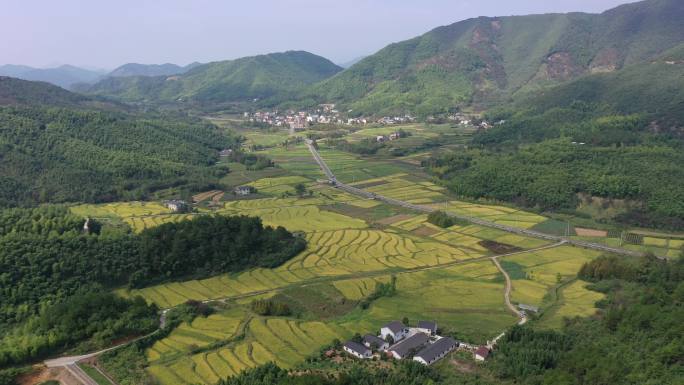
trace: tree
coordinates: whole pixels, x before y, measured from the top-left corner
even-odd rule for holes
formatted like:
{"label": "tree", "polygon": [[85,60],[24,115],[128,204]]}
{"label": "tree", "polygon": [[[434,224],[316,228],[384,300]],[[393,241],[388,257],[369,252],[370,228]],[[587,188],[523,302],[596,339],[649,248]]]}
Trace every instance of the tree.
{"label": "tree", "polygon": [[306,188],[304,184],[300,183],[299,183],[294,186],[294,187],[296,195],[297,195],[300,197],[304,196],[306,192]]}

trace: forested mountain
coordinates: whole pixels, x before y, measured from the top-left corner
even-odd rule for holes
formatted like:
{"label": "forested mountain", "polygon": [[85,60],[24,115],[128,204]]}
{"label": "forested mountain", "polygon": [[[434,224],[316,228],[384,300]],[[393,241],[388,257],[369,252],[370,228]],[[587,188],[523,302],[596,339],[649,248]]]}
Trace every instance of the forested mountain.
{"label": "forested mountain", "polygon": [[0,78],[0,206],[46,202],[81,201],[105,201],[119,199],[140,199],[153,190],[167,187],[207,183],[214,178],[216,170],[209,168],[218,158],[218,151],[233,144],[234,139],[224,135],[214,126],[202,121],[180,116],[131,113],[115,109],[95,109],[99,104],[93,100],[44,83],[29,82],[10,78]]}
{"label": "forested mountain", "polygon": [[647,62],[684,41],[684,3],[678,0],[648,0],[641,2],[624,5],[600,14],[573,13],[470,19],[436,29],[414,39],[390,45],[334,77],[314,86],[309,96],[318,100],[343,103],[359,114],[372,114],[396,112],[409,112],[420,115],[444,112],[455,107],[472,104],[486,106],[517,94],[537,90],[541,87],[560,83],[590,73],[611,72],[630,65]]}
{"label": "forested mountain", "polygon": [[125,64],[115,69],[106,76],[111,77],[143,76],[166,76],[184,73],[202,64],[196,62],[185,66],[181,66],[169,63],[161,64],[145,64],[131,63]]}
{"label": "forested mountain", "polygon": [[294,97],[306,86],[332,76],[342,69],[325,58],[301,51],[291,51],[204,64],[196,67],[186,73],[175,76],[145,77],[111,77],[96,84],[88,89],[86,93],[111,96],[127,101],[166,102],[181,102],[200,103],[204,105],[249,101],[256,99],[271,99],[283,100]]}
{"label": "forested mountain", "polygon": [[12,65],[0,66],[0,76],[8,76],[33,81],[44,81],[61,87],[66,89],[70,89],[74,85],[78,83],[92,83],[104,76],[104,72],[89,70],[69,65],[64,65],[56,68],[38,69],[26,66]]}
{"label": "forested mountain", "polygon": [[434,174],[442,178],[457,193],[471,197],[483,197],[515,202],[521,205],[554,210],[572,210],[578,206],[581,194],[610,199],[625,199],[638,204],[614,218],[630,226],[653,226],[679,230],[684,228],[684,174],[680,165],[684,163],[684,46],[680,45],[648,63],[633,65],[611,73],[589,75],[517,100],[487,113],[489,120],[501,123],[475,134],[471,148],[461,152],[441,155],[424,163]]}

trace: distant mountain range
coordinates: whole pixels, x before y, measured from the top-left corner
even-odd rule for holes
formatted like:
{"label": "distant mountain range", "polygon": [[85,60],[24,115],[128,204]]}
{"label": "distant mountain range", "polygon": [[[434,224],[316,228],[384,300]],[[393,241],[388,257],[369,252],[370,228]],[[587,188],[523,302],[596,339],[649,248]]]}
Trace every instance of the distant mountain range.
{"label": "distant mountain range", "polygon": [[197,66],[185,73],[169,76],[146,77],[142,76],[122,77],[109,77],[85,89],[85,93],[115,97],[126,101],[147,102],[186,102],[208,104],[216,104],[268,99],[279,101],[297,98],[303,93],[307,86],[328,78],[339,72],[343,69],[323,57],[301,51],[290,51],[224,61],[214,62]]}
{"label": "distant mountain range", "polygon": [[20,65],[4,65],[0,67],[0,76],[5,76],[34,81],[41,81],[48,82],[66,89],[71,88],[74,84],[81,83],[93,83],[107,74],[103,71],[97,71],[85,69],[69,65],[65,65],[54,68],[41,69]]}
{"label": "distant mountain range", "polygon": [[201,63],[195,62],[183,67],[175,64],[168,63],[162,64],[153,64],[145,65],[147,64],[129,63],[121,66],[110,72],[107,76],[110,77],[145,76],[166,76],[184,73],[202,64]]}
{"label": "distant mountain range", "polygon": [[[306,52],[279,53],[199,65],[186,72],[171,76],[168,72],[178,71],[181,67],[170,67],[164,76],[146,77],[107,78],[80,91],[138,102],[194,102],[202,106],[260,99],[262,107],[281,104],[306,106],[315,103],[333,102],[360,115],[407,113],[423,116],[466,108],[484,109],[592,74],[612,73],[631,66],[650,62],[684,42],[684,3],[680,0],[648,0],[617,7],[601,14],[572,13],[503,17],[480,17],[437,28],[419,37],[390,45],[344,70],[326,59]],[[165,71],[167,67],[158,65],[157,71]]]}

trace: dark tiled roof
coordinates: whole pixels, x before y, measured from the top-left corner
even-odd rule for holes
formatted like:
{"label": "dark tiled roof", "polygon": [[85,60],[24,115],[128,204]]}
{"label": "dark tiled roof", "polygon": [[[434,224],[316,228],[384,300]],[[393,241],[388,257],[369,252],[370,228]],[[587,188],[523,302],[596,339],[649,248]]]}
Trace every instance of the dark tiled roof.
{"label": "dark tiled roof", "polygon": [[376,336],[368,334],[369,335],[365,335],[363,339],[364,343],[372,344],[375,343],[379,346],[381,346],[384,344],[386,344],[386,341]]}
{"label": "dark tiled roof", "polygon": [[415,357],[421,357],[425,361],[429,363],[436,359],[440,355],[445,352],[454,349],[457,345],[456,341],[449,337],[445,337],[440,339],[431,345],[427,347],[418,353]]}
{"label": "dark tiled roof", "polygon": [[344,348],[345,347],[351,350],[360,354],[365,354],[363,355],[370,353],[370,350],[365,346],[353,341],[349,341],[344,344]]}
{"label": "dark tiled roof", "polygon": [[427,329],[435,331],[437,328],[437,327],[435,322],[427,321],[420,321],[419,320],[417,328]]}
{"label": "dark tiled roof", "polygon": [[390,350],[397,353],[399,356],[404,357],[409,351],[413,349],[418,348],[425,344],[429,341],[429,337],[424,333],[418,333],[414,335],[393,346]]}
{"label": "dark tiled roof", "polygon": [[484,346],[479,346],[475,352],[475,354],[479,355],[485,358],[487,358],[490,352],[488,348]]}
{"label": "dark tiled roof", "polygon": [[405,325],[402,323],[398,321],[393,321],[383,327],[390,329],[393,333],[397,333],[405,329]]}

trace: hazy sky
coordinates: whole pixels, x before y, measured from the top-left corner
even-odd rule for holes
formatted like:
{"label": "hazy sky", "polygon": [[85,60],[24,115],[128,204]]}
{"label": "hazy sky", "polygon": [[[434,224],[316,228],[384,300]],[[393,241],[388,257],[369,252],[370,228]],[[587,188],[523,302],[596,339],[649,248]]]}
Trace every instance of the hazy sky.
{"label": "hazy sky", "polygon": [[413,37],[437,27],[472,17],[572,11],[600,12],[631,0],[324,0],[12,0],[0,0],[0,64],[23,64],[41,67],[67,63],[76,65],[111,68],[127,62],[185,64],[195,61],[205,62],[287,50],[307,50],[340,63],[374,52],[390,43]]}

